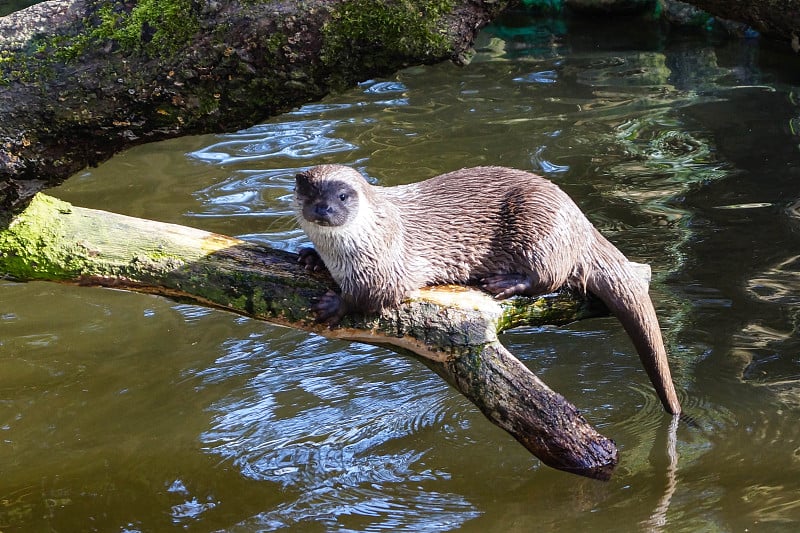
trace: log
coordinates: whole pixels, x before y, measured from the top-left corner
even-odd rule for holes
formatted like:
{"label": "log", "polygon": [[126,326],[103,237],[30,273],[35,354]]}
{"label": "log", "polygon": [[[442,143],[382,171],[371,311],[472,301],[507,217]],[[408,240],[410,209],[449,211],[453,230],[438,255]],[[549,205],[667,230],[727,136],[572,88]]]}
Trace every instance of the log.
{"label": "log", "polygon": [[96,165],[124,149],[142,143],[191,134],[234,131],[375,76],[388,75],[405,66],[449,60],[463,62],[479,29],[506,7],[507,0],[289,0],[275,1],[223,0],[143,0],[126,2],[102,0],[50,0],[0,19],[0,213],[20,207],[36,192],[57,184],[87,166]]}
{"label": "log", "polygon": [[309,309],[315,298],[336,286],[327,273],[307,273],[297,262],[298,255],[191,228],[78,207],[38,193],[24,210],[0,229],[0,274],[22,281],[45,280],[88,286],[112,287],[154,294],[210,306],[329,337],[385,346],[399,352],[413,354],[470,400],[494,423],[505,430],[546,464],[558,469],[598,479],[609,479],[618,459],[615,443],[598,433],[566,399],[554,392],[500,344],[497,333],[517,325],[559,324],[608,313],[594,300],[566,291],[534,298],[520,298],[499,302],[474,288],[450,286],[434,287],[419,290],[400,306],[377,316],[348,316],[334,329],[316,323]]}

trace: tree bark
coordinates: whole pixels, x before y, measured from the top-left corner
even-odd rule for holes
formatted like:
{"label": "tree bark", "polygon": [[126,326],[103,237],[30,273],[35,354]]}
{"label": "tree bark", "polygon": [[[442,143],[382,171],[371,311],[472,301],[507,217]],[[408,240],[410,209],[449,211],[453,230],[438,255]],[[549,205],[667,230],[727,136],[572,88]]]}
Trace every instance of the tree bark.
{"label": "tree bark", "polygon": [[406,65],[464,59],[478,30],[510,2],[502,0],[285,0],[281,1],[191,0],[142,0],[131,2],[100,0],[51,0],[0,19],[0,213],[21,205],[37,191],[60,182],[86,166],[98,164],[123,149],[136,144],[195,133],[233,131],[374,76],[387,75]]}
{"label": "tree bark", "polygon": [[223,309],[270,322],[314,332],[324,336],[381,345],[417,357],[480,408],[491,421],[507,431],[548,466],[593,478],[608,479],[618,461],[615,444],[592,428],[576,408],[540,380],[500,344],[497,335],[501,330],[518,325],[559,324],[606,313],[599,303],[567,291],[535,298],[524,298],[500,302],[479,291],[463,287],[438,287],[422,289],[399,307],[377,316],[348,316],[334,329],[316,323],[308,309],[315,298],[336,286],[327,274],[309,274],[297,262],[297,255],[256,245],[237,239],[177,225],[151,221],[79,207],[40,194],[0,232],[0,274],[19,280],[46,280],[90,286],[114,287],[160,295]]}

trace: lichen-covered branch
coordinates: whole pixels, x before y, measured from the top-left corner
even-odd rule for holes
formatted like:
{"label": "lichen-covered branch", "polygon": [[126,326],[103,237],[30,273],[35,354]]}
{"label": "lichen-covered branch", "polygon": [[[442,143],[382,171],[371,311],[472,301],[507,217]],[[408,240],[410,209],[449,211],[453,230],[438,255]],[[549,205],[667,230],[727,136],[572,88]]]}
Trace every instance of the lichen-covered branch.
{"label": "lichen-covered branch", "polygon": [[336,285],[326,274],[310,274],[298,265],[296,254],[267,248],[236,239],[191,228],[77,207],[38,193],[25,210],[0,229],[0,275],[24,281],[45,280],[84,285],[112,287],[163,295],[223,309],[275,323],[311,331],[326,336],[385,346],[415,355],[474,403],[493,422],[504,429],[549,466],[596,478],[607,479],[618,459],[615,444],[595,431],[570,403],[549,388],[500,345],[497,332],[516,324],[540,325],[567,322],[605,312],[583,298],[566,292],[541,297],[498,302],[478,290],[450,286],[422,289],[401,305],[378,316],[348,316],[333,330],[316,323],[309,309],[313,300]]}

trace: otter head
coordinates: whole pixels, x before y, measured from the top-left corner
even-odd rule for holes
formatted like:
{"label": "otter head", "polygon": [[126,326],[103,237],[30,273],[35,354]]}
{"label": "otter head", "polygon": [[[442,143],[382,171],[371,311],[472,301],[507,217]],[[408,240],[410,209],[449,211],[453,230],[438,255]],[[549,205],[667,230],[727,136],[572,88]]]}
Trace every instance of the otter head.
{"label": "otter head", "polygon": [[361,197],[359,193],[366,181],[359,173],[348,167],[333,165],[322,165],[296,175],[295,200],[298,213],[305,221],[319,226],[332,227],[343,226],[354,220],[357,216]]}

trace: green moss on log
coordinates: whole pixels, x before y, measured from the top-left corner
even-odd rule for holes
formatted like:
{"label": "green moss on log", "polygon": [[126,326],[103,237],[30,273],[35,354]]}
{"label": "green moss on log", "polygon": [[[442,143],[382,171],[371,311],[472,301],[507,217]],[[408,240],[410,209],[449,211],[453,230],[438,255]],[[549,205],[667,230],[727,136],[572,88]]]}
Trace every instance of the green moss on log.
{"label": "green moss on log", "polygon": [[125,49],[143,51],[152,56],[164,56],[174,52],[179,48],[189,42],[199,29],[200,24],[195,3],[191,0],[140,0],[129,12],[121,11],[117,2],[105,2],[97,12],[101,23],[91,32],[90,37],[98,40],[109,39],[116,41]]}
{"label": "green moss on log", "polygon": [[72,254],[67,262],[53,257],[54,250],[58,250],[58,246],[53,246],[53,242],[61,236],[60,222],[51,215],[55,209],[63,213],[71,212],[71,204],[43,195],[36,195],[30,204],[12,223],[11,227],[0,231],[0,271],[15,278],[28,280],[37,279],[60,280],[73,278],[85,269],[87,264],[81,257],[81,253]]}
{"label": "green moss on log", "polygon": [[[376,2],[372,0],[350,0],[336,7],[329,22],[323,27],[323,46],[321,56],[322,62],[334,73],[348,73],[357,66],[363,71],[375,70],[411,57],[427,57],[438,59],[448,54],[449,46],[447,37],[437,29],[442,16],[453,9],[454,3],[450,0],[431,1],[415,0],[401,0],[385,2]],[[339,74],[343,80],[352,77]],[[376,54],[379,49],[382,53]]]}
{"label": "green moss on log", "polygon": [[126,4],[102,0],[96,3],[92,11],[94,15],[84,19],[85,31],[74,37],[59,37],[43,43],[55,46],[54,53],[57,58],[66,61],[72,60],[85,52],[89,48],[104,46],[110,42],[124,53],[143,53],[151,57],[165,57],[176,52],[179,48],[190,42],[193,36],[199,31],[200,25],[196,2],[189,0],[139,0],[128,12]]}
{"label": "green moss on log", "polygon": [[537,297],[519,297],[505,300],[500,303],[504,314],[498,319],[497,331],[502,332],[516,327],[534,324],[562,325],[586,318],[607,315],[608,311],[604,304],[598,299],[568,288],[562,288],[559,292],[559,297],[544,295]]}
{"label": "green moss on log", "polygon": [[154,58],[166,58],[190,42],[200,29],[199,4],[192,0],[142,0],[132,5],[127,3],[98,0],[87,9],[88,14],[82,21],[82,27],[73,29],[71,33],[37,37],[30,42],[26,50],[18,51],[0,50],[0,84],[7,84],[15,81],[32,82],[53,76],[55,64],[70,64],[90,50],[114,50],[124,55],[137,53]]}

